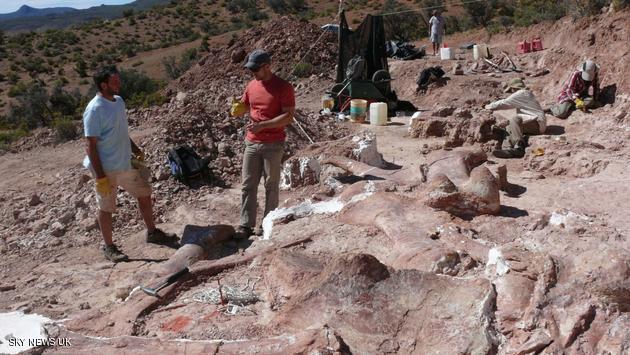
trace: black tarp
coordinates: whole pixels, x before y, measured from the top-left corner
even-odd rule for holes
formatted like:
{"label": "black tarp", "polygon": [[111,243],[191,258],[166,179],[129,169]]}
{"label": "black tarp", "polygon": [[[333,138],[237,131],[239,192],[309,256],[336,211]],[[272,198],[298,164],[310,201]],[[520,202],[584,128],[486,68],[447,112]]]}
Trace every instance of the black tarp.
{"label": "black tarp", "polygon": [[344,81],[346,74],[346,68],[349,62],[355,55],[359,55],[365,58],[367,70],[365,80],[371,80],[374,73],[379,70],[388,70],[385,35],[383,21],[383,16],[378,16],[368,15],[356,30],[350,31],[345,15],[345,11],[342,11],[340,15],[339,33],[338,37],[339,41],[339,52],[337,70],[336,82],[340,83]]}

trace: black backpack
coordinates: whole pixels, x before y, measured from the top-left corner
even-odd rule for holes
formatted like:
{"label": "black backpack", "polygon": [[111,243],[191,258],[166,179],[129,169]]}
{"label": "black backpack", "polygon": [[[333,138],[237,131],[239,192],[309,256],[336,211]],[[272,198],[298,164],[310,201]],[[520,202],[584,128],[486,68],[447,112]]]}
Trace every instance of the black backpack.
{"label": "black backpack", "polygon": [[190,185],[191,180],[203,177],[206,172],[207,173],[209,160],[206,158],[201,158],[190,146],[183,145],[170,150],[168,153],[168,161],[172,175],[177,179],[187,185]]}

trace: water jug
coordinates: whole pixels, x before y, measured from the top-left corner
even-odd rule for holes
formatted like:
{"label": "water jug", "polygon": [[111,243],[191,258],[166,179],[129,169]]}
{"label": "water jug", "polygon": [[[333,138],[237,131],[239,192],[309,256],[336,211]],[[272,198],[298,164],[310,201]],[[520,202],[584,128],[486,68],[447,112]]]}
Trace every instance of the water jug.
{"label": "water jug", "polygon": [[378,126],[386,125],[388,116],[387,113],[387,104],[383,102],[370,103],[369,114],[370,125],[380,125]]}
{"label": "water jug", "polygon": [[489,53],[488,48],[485,44],[481,44],[477,45],[473,45],[473,56],[475,60],[477,60],[481,58],[487,58],[489,57]]}
{"label": "water jug", "polygon": [[449,60],[453,59],[451,48],[441,48],[440,51],[441,60]]}

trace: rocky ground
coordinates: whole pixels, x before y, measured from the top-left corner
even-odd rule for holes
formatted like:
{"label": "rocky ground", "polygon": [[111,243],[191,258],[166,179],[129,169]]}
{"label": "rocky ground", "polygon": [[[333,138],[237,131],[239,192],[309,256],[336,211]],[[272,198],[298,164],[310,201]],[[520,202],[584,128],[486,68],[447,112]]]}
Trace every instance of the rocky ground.
{"label": "rocky ground", "polygon": [[[266,225],[265,236],[245,242],[227,241],[209,247],[207,259],[190,266],[194,274],[162,292],[166,297],[157,300],[132,289],[139,284],[155,284],[175,258],[171,249],[146,245],[134,203],[122,192],[115,221],[116,238],[133,261],[115,265],[105,261],[97,248],[100,238],[94,222],[92,182],[79,165],[83,154],[81,141],[0,155],[1,260],[0,309],[42,314],[59,322],[47,328],[51,336],[70,337],[74,346],[39,349],[51,353],[80,353],[97,349],[109,353],[140,352],[240,353],[563,354],[630,354],[630,252],[627,192],[628,183],[630,83],[623,74],[629,66],[630,13],[625,12],[576,21],[564,19],[549,28],[538,25],[522,31],[487,38],[481,33],[460,34],[449,39],[452,43],[485,40],[497,51],[503,48],[524,72],[497,72],[473,62],[471,52],[457,52],[456,61],[464,70],[463,76],[450,73],[454,63],[431,57],[413,61],[389,61],[398,96],[415,104],[423,113],[414,121],[405,113],[384,127],[338,123],[316,113],[320,95],[331,83],[330,73],[320,71],[296,83],[301,124],[317,145],[310,145],[302,130],[291,129],[281,208]],[[234,46],[216,55],[230,74],[229,80],[215,73],[222,69],[207,61],[171,87],[172,102],[158,109],[130,112],[132,135],[150,155],[157,213],[163,228],[185,236],[194,227],[237,223],[240,197],[237,187],[243,123],[228,120],[224,108],[231,96],[238,95],[246,80],[238,68]],[[434,185],[400,180],[395,174],[420,172],[443,156],[465,149],[491,150],[487,127],[512,113],[483,111],[483,104],[502,96],[501,82],[521,75],[544,105],[551,104],[565,77],[585,58],[594,58],[602,66],[602,86],[609,87],[606,105],[587,113],[575,112],[566,121],[549,117],[547,134],[531,137],[525,158],[506,161],[490,158],[482,164],[494,172],[507,169],[507,184],[501,185],[499,213],[495,215],[458,216],[417,203]],[[165,148],[186,141],[213,158],[214,181],[197,189],[189,189],[169,178],[163,163]],[[325,159],[338,154],[392,173],[391,178],[375,179],[368,172],[354,176]],[[426,93],[415,93],[415,80],[421,68],[443,64],[450,79],[430,86]],[[516,40],[544,34],[545,51],[516,56]],[[244,35],[248,46],[292,40],[271,25],[268,42],[257,42],[264,30]],[[574,44],[573,38],[587,38],[589,43]]]}

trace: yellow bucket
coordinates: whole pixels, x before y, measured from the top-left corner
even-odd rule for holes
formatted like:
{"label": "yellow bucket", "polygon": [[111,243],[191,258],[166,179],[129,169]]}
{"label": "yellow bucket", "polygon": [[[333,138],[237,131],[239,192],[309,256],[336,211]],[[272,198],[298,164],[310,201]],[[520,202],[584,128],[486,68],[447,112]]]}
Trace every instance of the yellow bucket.
{"label": "yellow bucket", "polygon": [[365,121],[367,108],[367,100],[359,99],[352,99],[350,103],[350,117],[351,121],[363,123]]}

